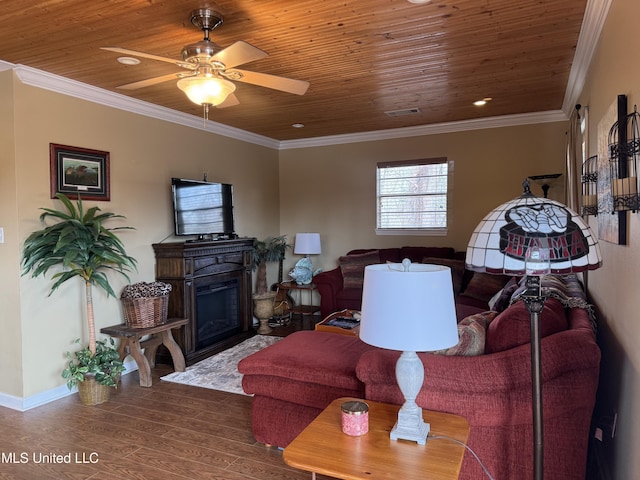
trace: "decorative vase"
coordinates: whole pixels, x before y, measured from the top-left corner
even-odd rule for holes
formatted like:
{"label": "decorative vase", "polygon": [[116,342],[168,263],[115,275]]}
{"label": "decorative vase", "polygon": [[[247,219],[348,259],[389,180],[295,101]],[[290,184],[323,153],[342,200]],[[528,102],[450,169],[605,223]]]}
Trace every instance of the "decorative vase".
{"label": "decorative vase", "polygon": [[78,391],[82,405],[96,405],[104,403],[108,401],[110,395],[111,387],[101,384],[96,381],[94,376],[86,375],[84,381],[78,383]]}
{"label": "decorative vase", "polygon": [[259,319],[260,324],[257,332],[260,334],[267,334],[272,332],[272,328],[268,326],[268,321],[274,316],[274,300],[277,293],[272,291],[264,294],[257,294],[253,296],[254,306],[254,316]]}

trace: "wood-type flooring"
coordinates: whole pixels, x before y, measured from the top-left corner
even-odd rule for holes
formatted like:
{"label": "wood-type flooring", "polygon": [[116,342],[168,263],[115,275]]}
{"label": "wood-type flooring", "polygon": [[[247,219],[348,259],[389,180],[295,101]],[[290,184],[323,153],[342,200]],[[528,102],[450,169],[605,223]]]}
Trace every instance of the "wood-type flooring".
{"label": "wood-type flooring", "polygon": [[[0,480],[94,479],[161,480],[207,479],[229,480],[309,480],[311,473],[293,469],[285,464],[280,450],[256,442],[251,433],[250,419],[251,397],[161,381],[159,377],[173,371],[169,365],[158,365],[152,370],[153,386],[149,388],[139,387],[138,371],[124,375],[120,387],[112,393],[110,401],[98,406],[83,406],[76,394],[24,412],[0,407]],[[318,480],[330,478],[318,475]]]}

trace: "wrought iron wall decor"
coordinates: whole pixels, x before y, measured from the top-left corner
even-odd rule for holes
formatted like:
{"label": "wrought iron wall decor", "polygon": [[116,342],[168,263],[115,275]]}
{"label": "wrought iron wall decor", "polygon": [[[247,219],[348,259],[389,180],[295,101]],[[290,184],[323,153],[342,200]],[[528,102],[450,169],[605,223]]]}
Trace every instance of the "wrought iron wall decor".
{"label": "wrought iron wall decor", "polygon": [[596,154],[583,162],[581,179],[582,189],[582,215],[585,216],[593,215],[595,216],[599,213],[598,208],[598,191],[597,187],[598,177],[598,158]]}
{"label": "wrought iron wall decor", "polygon": [[618,212],[630,210],[634,212],[640,208],[640,198],[638,187],[637,165],[640,154],[640,130],[639,123],[640,115],[637,111],[637,106],[634,106],[634,112],[621,118],[611,127],[608,140],[609,150],[609,158],[611,173],[611,188],[613,200],[613,211]]}
{"label": "wrought iron wall decor", "polygon": [[613,204],[611,170],[609,159],[609,133],[614,123],[626,123],[627,113],[627,95],[618,95],[604,114],[598,123],[597,130],[597,143],[598,147],[597,154],[598,173],[597,184],[598,206],[600,213],[597,217],[598,225],[598,235],[599,239],[615,244],[622,245],[627,245],[627,211],[614,211]]}

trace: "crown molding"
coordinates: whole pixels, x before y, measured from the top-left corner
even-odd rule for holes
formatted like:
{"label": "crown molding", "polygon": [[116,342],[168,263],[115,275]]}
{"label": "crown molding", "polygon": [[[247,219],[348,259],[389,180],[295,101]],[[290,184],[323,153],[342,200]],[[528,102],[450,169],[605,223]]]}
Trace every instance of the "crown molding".
{"label": "crown molding", "polygon": [[202,130],[247,142],[278,150],[283,149],[301,148],[409,137],[490,128],[561,121],[567,120],[568,116],[561,111],[541,112],[484,118],[471,120],[350,134],[319,137],[287,141],[280,141],[208,120],[204,125],[201,118],[149,103],[36,69],[21,65],[11,66],[22,83],[119,109],[185,126]]}
{"label": "crown molding", "polygon": [[22,83],[111,107],[197,129],[274,149],[278,148],[279,142],[273,139],[208,120],[205,124],[202,118],[187,114],[112,92],[40,70],[22,65],[13,65],[13,70]]}
{"label": "crown molding", "polygon": [[570,73],[562,109],[569,117],[584,87],[586,77],[612,2],[612,0],[588,0],[582,24]]}
{"label": "crown molding", "polygon": [[544,123],[567,121],[569,117],[561,110],[490,117],[461,121],[417,126],[350,134],[310,138],[280,142],[280,150],[362,142],[413,137],[485,129]]}

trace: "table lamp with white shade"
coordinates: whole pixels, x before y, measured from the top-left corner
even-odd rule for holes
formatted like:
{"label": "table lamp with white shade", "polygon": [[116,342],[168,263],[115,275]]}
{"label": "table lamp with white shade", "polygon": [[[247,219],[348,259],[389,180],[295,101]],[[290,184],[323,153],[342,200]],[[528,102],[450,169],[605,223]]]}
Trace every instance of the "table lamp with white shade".
{"label": "table lamp with white shade", "polygon": [[395,263],[365,266],[360,339],[366,343],[379,347],[403,352],[396,365],[396,378],[405,401],[398,414],[398,419],[390,434],[391,440],[403,439],[425,444],[430,425],[423,421],[422,410],[415,401],[424,381],[424,367],[416,352],[435,351],[456,345],[459,341],[453,292],[451,269],[445,266],[412,263],[406,258],[401,264]]}
{"label": "table lamp with white shade", "polygon": [[316,255],[321,254],[321,242],[319,233],[296,233],[295,238],[294,254],[304,255],[304,257],[298,261],[290,273],[290,277],[300,285],[311,283],[312,277],[321,270],[314,270],[309,255]]}

